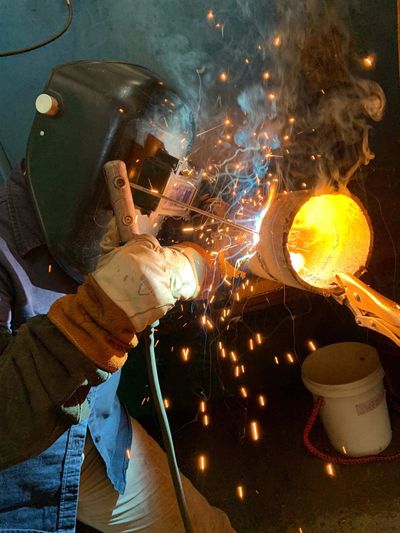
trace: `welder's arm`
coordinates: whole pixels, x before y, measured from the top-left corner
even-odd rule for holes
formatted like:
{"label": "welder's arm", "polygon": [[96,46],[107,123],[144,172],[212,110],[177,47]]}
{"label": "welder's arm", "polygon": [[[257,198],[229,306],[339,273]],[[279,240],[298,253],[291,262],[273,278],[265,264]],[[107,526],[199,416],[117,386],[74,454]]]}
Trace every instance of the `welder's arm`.
{"label": "welder's arm", "polygon": [[89,410],[87,395],[89,388],[106,380],[111,374],[97,367],[72,344],[46,316],[42,315],[28,320],[13,336],[6,327],[0,327],[0,470],[4,469],[38,454],[47,448],[73,424],[80,422],[88,416]]}
{"label": "welder's arm", "polygon": [[86,397],[88,389],[106,380],[110,373],[120,368],[126,360],[128,350],[137,344],[136,334],[166,313],[178,299],[195,297],[198,293],[203,260],[195,267],[201,255],[193,250],[174,250],[161,248],[155,239],[143,237],[106,255],[97,269],[78,290],[77,294],[64,296],[54,303],[47,316],[39,316],[27,321],[14,336],[5,328],[0,328],[0,469],[6,468],[41,452],[54,442],[69,426],[82,420],[89,414],[89,408]]}

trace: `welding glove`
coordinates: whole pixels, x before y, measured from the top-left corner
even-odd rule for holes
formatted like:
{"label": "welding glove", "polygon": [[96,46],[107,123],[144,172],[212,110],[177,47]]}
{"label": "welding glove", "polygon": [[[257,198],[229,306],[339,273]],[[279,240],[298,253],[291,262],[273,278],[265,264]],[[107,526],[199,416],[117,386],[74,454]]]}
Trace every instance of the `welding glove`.
{"label": "welding glove", "polygon": [[146,235],[140,235],[123,246],[105,255],[99,262],[93,277],[102,289],[128,316],[136,332],[141,332],[149,325],[163,316],[172,308],[177,300],[182,299],[187,300],[197,296],[205,278],[206,264],[201,254],[193,248],[185,247],[162,247],[154,236]]}
{"label": "welding glove", "polygon": [[137,344],[136,334],[166,314],[179,299],[190,299],[198,296],[206,278],[208,263],[206,254],[200,247],[184,245],[173,247],[161,247],[156,238],[148,235],[140,235],[123,246],[115,249],[101,258],[96,269],[79,288],[77,294],[65,296],[54,303],[49,312],[48,317],[80,351],[94,361],[99,367],[112,372],[120,368],[125,362],[128,350]]}

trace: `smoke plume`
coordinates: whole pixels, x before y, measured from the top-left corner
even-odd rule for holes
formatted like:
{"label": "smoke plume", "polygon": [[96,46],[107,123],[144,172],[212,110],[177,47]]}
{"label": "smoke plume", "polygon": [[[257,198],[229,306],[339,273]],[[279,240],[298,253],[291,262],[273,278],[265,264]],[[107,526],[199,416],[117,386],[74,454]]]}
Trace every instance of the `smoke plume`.
{"label": "smoke plume", "polygon": [[[216,165],[223,175],[220,185],[224,186],[224,176],[233,175],[233,168],[222,163],[239,159],[248,177],[252,178],[268,171],[282,180],[288,188],[297,188],[304,180],[309,185],[329,184],[338,187],[348,182],[360,166],[368,164],[373,157],[368,140],[371,123],[382,118],[385,105],[384,93],[378,84],[372,80],[354,46],[350,29],[351,12],[357,14],[357,6],[350,0],[222,0],[213,6],[203,0],[185,3],[185,8],[164,0],[159,10],[145,26],[153,28],[147,35],[150,53],[155,59],[155,68],[181,92],[195,112],[198,138],[191,157],[201,166]],[[366,58],[365,66],[372,65],[374,58]]]}

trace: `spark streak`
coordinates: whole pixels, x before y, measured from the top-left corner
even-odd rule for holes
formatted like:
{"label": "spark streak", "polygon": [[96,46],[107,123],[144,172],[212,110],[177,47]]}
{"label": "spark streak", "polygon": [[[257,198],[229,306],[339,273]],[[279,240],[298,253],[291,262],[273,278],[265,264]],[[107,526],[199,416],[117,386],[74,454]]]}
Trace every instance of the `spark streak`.
{"label": "spark streak", "polygon": [[199,470],[203,472],[206,470],[207,464],[206,458],[205,455],[200,455],[198,459],[198,464]]}
{"label": "spark streak", "polygon": [[253,441],[258,441],[260,437],[258,425],[258,422],[256,421],[252,421],[250,425],[251,437]]}
{"label": "spark streak", "polygon": [[245,492],[244,487],[242,485],[238,485],[240,486],[237,486],[236,491],[237,496],[240,500],[244,500]]}

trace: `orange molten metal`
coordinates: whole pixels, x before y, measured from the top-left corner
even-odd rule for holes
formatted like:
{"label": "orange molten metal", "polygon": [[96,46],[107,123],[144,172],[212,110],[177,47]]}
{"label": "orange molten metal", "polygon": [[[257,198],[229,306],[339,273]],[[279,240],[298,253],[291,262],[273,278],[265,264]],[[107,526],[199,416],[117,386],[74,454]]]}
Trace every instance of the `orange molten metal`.
{"label": "orange molten metal", "polygon": [[372,246],[372,230],[365,210],[358,199],[349,194],[331,193],[312,196],[308,191],[296,191],[286,194],[278,195],[261,223],[260,232],[255,255],[249,262],[249,269],[260,277],[295,287],[322,293],[329,294],[337,287],[336,275],[345,272],[358,276],[363,271],[369,257]]}
{"label": "orange molten metal", "polygon": [[287,238],[287,248],[289,252],[291,263],[299,278],[308,284],[322,289],[331,287],[336,281],[336,275],[342,272],[357,273],[361,267],[366,265],[371,245],[371,232],[369,223],[362,208],[352,197],[341,194],[325,194],[318,196],[314,196],[301,206],[294,219]]}

